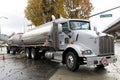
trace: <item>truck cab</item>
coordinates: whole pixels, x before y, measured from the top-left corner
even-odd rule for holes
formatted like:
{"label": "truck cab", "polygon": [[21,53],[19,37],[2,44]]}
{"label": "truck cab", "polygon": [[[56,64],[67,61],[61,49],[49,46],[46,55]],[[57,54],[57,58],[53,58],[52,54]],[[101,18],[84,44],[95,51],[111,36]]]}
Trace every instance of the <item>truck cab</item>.
{"label": "truck cab", "polygon": [[[66,20],[62,20],[62,21],[58,23],[62,25],[57,27],[61,27],[62,27],[62,31],[58,34],[59,38],[59,49],[62,50],[63,50],[62,61],[63,64],[66,64],[67,68],[70,70],[74,71],[78,69],[79,67],[79,65],[84,65],[93,66],[102,67],[106,66],[110,63],[112,63],[116,62],[117,59],[115,58],[114,51],[114,40],[113,36],[106,34],[98,32],[91,30],[90,22],[86,20],[76,19],[68,19]],[[61,28],[57,28],[59,29]]]}

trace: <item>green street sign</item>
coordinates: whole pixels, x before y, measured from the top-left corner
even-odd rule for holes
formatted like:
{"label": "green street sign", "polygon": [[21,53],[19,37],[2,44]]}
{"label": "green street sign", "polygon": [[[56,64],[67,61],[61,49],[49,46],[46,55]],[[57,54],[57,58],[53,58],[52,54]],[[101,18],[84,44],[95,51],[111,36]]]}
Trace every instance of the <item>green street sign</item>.
{"label": "green street sign", "polygon": [[112,14],[102,14],[104,15],[100,15],[100,18],[112,17]]}

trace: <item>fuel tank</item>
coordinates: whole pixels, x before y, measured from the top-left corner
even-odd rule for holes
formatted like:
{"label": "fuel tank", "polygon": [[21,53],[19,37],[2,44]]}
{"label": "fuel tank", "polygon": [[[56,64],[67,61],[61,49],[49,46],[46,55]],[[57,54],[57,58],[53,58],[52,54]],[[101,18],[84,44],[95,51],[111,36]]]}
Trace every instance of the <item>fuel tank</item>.
{"label": "fuel tank", "polygon": [[19,33],[15,34],[8,39],[7,42],[8,45],[19,45],[23,44],[21,37],[22,37],[23,33]]}
{"label": "fuel tank", "polygon": [[34,45],[44,43],[51,33],[52,32],[53,22],[49,22],[47,23],[46,23],[35,28],[27,32],[22,35],[22,40],[24,44],[29,45]]}

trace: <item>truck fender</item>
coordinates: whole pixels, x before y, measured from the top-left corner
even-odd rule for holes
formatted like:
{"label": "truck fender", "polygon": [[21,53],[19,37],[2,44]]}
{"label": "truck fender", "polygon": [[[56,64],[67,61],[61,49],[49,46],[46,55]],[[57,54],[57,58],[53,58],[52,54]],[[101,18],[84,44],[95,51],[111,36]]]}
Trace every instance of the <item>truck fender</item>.
{"label": "truck fender", "polygon": [[67,52],[69,51],[73,51],[75,54],[76,55],[79,57],[82,56],[81,52],[83,49],[81,48],[83,47],[77,44],[73,44],[75,45],[68,45],[62,55],[62,63],[65,64],[65,60]]}

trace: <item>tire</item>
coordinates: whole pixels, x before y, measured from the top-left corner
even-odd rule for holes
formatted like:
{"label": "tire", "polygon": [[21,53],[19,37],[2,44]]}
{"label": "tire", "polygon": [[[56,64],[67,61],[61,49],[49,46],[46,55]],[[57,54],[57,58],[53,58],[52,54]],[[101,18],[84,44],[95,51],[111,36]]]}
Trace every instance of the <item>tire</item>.
{"label": "tire", "polygon": [[16,53],[16,50],[13,50],[13,55],[17,54]]}
{"label": "tire", "polygon": [[5,47],[7,48],[7,54],[10,54],[10,50],[9,46]]}
{"label": "tire", "polygon": [[31,59],[31,53],[29,48],[26,48],[25,53],[27,58],[30,59]]}
{"label": "tire", "polygon": [[7,54],[10,54],[10,50],[7,50]]}
{"label": "tire", "polygon": [[34,49],[36,48],[32,48],[31,51],[31,58],[35,60],[38,60],[39,59],[39,55],[38,55],[36,50]]}
{"label": "tire", "polygon": [[75,71],[79,69],[78,56],[74,54],[75,53],[71,51],[67,53],[66,57],[65,61],[66,59],[66,66],[69,70],[74,72]]}

